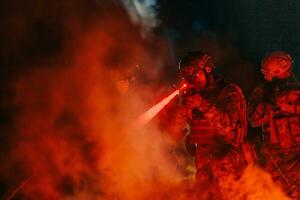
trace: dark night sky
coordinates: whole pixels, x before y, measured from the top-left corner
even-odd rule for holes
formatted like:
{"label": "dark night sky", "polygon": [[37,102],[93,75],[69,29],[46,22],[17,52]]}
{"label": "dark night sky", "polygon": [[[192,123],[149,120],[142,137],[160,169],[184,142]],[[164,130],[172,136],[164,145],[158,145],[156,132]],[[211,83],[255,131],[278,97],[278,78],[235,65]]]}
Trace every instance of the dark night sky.
{"label": "dark night sky", "polygon": [[204,0],[200,1],[194,0],[190,0],[185,2],[177,0],[171,2],[162,0],[161,13],[166,26],[176,32],[181,39],[188,35],[195,38],[205,30],[211,30],[216,36],[221,38],[225,35],[230,35],[234,40],[237,46],[247,57],[256,62],[267,52],[280,49],[290,52],[298,62],[299,59],[300,47],[300,15],[299,13],[300,5],[299,1],[295,0],[282,1],[278,0],[263,0],[259,1],[247,0],[242,1],[238,0],[225,1],[219,0]]}

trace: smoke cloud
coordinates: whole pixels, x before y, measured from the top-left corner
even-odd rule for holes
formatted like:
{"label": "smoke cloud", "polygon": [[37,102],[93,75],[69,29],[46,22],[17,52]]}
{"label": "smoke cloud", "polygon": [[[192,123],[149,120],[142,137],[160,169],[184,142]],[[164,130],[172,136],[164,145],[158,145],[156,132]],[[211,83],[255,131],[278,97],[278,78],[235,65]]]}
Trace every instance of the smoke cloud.
{"label": "smoke cloud", "polygon": [[[180,183],[182,176],[174,164],[169,139],[155,126],[142,130],[135,130],[132,123],[142,113],[154,90],[160,83],[154,79],[161,73],[161,68],[166,62],[166,43],[158,37],[154,42],[141,38],[138,27],[133,26],[120,4],[112,5],[104,3],[98,8],[86,7],[81,9],[81,5],[88,6],[79,1],[72,4],[64,2],[59,5],[54,5],[32,1],[16,17],[16,23],[24,16],[28,16],[29,25],[19,24],[12,24],[4,35],[13,41],[9,32],[18,27],[19,39],[13,43],[7,43],[7,50],[3,49],[3,60],[15,68],[15,72],[10,78],[8,90],[13,94],[9,99],[10,103],[2,106],[10,113],[12,128],[6,130],[8,145],[2,147],[7,152],[7,156],[1,159],[1,182],[3,186],[1,198],[38,199],[146,199],[159,194],[158,187],[162,186],[166,192],[170,185]],[[107,15],[99,11],[109,8],[115,15]],[[150,81],[140,82],[139,76]],[[14,57],[18,59],[15,64],[10,60]],[[48,13],[41,12],[49,6]],[[90,2],[91,7],[98,4]],[[55,25],[51,31],[51,22]],[[8,14],[7,19],[12,20]],[[135,75],[137,70],[140,75]],[[66,6],[66,10],[60,6]]]}
{"label": "smoke cloud", "polygon": [[122,0],[123,3],[125,7],[133,22],[141,25],[145,32],[151,31],[151,30],[159,25],[159,20],[157,16],[158,8],[158,4],[157,0]]}

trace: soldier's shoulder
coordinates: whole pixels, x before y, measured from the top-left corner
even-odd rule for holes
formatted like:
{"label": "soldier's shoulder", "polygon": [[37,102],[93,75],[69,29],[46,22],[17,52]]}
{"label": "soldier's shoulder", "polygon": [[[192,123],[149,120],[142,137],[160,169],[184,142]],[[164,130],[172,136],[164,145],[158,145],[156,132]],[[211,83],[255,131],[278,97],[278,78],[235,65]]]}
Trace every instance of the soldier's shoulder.
{"label": "soldier's shoulder", "polygon": [[230,93],[237,93],[241,95],[243,95],[242,89],[236,84],[232,83],[227,83],[223,90],[225,91],[223,92]]}
{"label": "soldier's shoulder", "polygon": [[216,75],[216,79],[221,90],[221,94],[226,95],[224,96],[237,95],[244,96],[241,88],[236,84],[232,83],[228,83],[223,77],[224,76],[218,75]]}

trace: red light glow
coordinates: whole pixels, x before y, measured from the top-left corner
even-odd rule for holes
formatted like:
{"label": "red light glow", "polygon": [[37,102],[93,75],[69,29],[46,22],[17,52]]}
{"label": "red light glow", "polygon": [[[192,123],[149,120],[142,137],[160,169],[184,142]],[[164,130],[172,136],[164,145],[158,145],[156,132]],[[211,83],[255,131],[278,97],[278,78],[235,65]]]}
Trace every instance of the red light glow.
{"label": "red light glow", "polygon": [[[156,104],[141,115],[139,117],[137,120],[138,127],[142,127],[146,125],[152,119],[170,102],[175,96],[179,95],[179,91],[178,89],[176,90],[168,96],[158,103]],[[186,85],[185,83],[183,86]]]}

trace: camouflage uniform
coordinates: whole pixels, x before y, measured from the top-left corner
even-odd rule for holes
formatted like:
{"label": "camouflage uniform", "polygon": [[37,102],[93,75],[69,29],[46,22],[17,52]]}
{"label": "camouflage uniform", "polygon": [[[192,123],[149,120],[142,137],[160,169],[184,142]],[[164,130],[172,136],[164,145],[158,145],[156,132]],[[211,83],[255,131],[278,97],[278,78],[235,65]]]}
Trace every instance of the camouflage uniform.
{"label": "camouflage uniform", "polygon": [[271,175],[274,182],[281,186],[281,187],[286,194],[293,199],[300,199],[300,117],[300,91],[299,87],[295,87],[295,84],[286,80],[284,80],[270,86],[258,86],[252,93],[248,108],[249,121],[252,127],[263,127],[263,139],[264,144],[262,150],[265,157],[265,168]]}
{"label": "camouflage uniform", "polygon": [[[233,84],[227,84],[221,76],[214,75],[214,81],[208,85],[206,89],[200,92],[188,91],[182,95],[182,103],[175,118],[175,122],[173,126],[176,130],[180,130],[186,123],[189,133],[186,138],[186,146],[191,155],[195,155],[196,175],[196,180],[201,191],[213,191],[209,195],[214,194],[215,196],[211,199],[221,199],[216,190],[220,191],[224,199],[224,194],[228,193],[231,188],[232,181],[236,181],[240,175],[242,168],[245,166],[246,162],[242,152],[241,145],[246,132],[246,108],[244,97],[239,87]],[[210,197],[203,197],[202,195],[201,199],[209,199]],[[187,104],[184,102],[191,102]]]}

